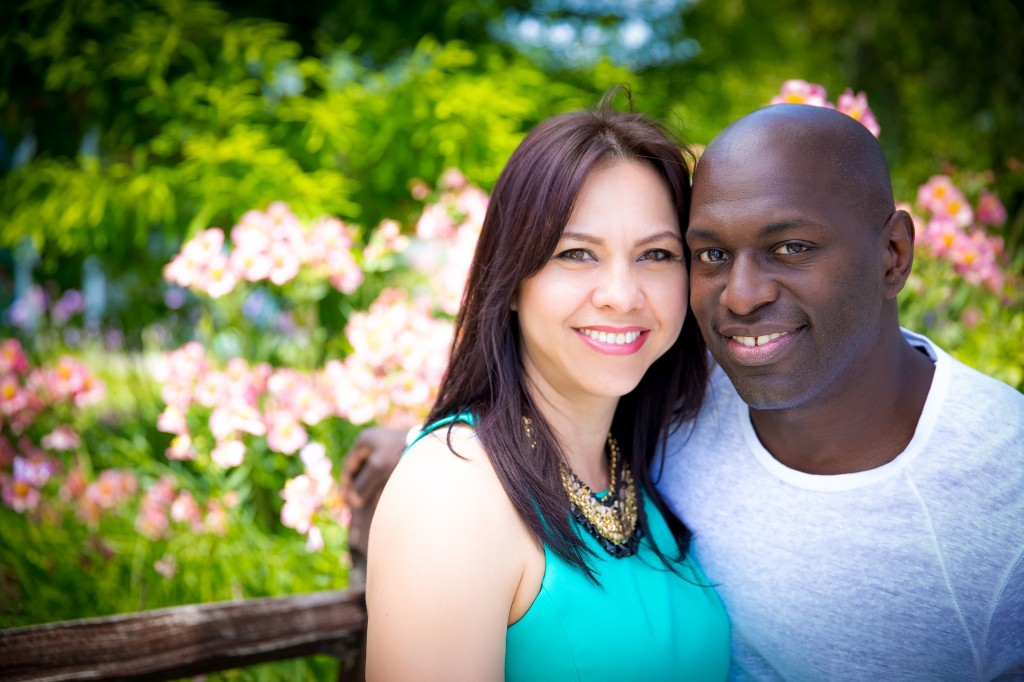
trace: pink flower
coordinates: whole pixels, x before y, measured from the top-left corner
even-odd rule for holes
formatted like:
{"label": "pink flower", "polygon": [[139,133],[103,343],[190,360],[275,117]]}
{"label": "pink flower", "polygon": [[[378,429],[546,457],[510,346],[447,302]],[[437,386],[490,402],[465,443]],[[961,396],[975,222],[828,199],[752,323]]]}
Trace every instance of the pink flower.
{"label": "pink flower", "polygon": [[228,522],[227,513],[222,503],[216,500],[207,501],[206,516],[204,520],[204,528],[205,532],[223,536],[228,532]]}
{"label": "pink flower", "polygon": [[226,257],[221,254],[216,254],[209,261],[199,285],[210,297],[217,299],[229,293],[235,289],[238,283],[238,276]]}
{"label": "pink flower", "polygon": [[28,361],[26,356],[19,341],[13,338],[0,341],[0,376],[10,373],[23,373],[27,371],[29,367]]}
{"label": "pink flower", "polygon": [[67,397],[71,397],[83,390],[85,375],[85,367],[69,356],[62,356],[58,361],[51,374],[49,384],[51,392],[54,398],[59,400]]}
{"label": "pink flower", "polygon": [[166,451],[166,455],[169,459],[178,460],[195,460],[197,453],[192,444],[191,436],[187,433],[181,433],[173,438],[171,444]]}
{"label": "pink flower", "polygon": [[268,278],[271,271],[272,261],[267,252],[250,249],[236,248],[229,257],[230,267],[237,276],[251,282],[259,281]]}
{"label": "pink flower", "polygon": [[136,521],[136,528],[146,537],[155,539],[165,534],[168,528],[169,521],[167,512],[176,496],[176,484],[173,476],[165,475],[153,484],[147,491],[140,504],[139,512]]}
{"label": "pink flower", "polygon": [[489,200],[488,195],[478,187],[468,186],[459,192],[455,200],[455,206],[463,217],[463,225],[468,224],[472,226],[477,236],[482,227]]}
{"label": "pink flower", "polygon": [[455,226],[446,205],[439,203],[427,205],[416,224],[416,234],[421,239],[427,240],[450,237],[454,234]]}
{"label": "pink flower", "polygon": [[238,466],[244,461],[246,450],[245,444],[238,440],[227,440],[218,443],[211,452],[211,457],[214,462],[222,468],[226,469]]}
{"label": "pink flower", "polygon": [[75,450],[80,444],[81,440],[78,434],[73,431],[69,425],[60,425],[51,432],[43,437],[41,441],[42,445],[49,450],[62,451]]}
{"label": "pink flower", "polygon": [[29,395],[22,387],[16,376],[12,374],[0,376],[0,413],[10,415],[12,415],[23,409],[28,405]]}
{"label": "pink flower", "polygon": [[212,261],[216,258],[223,258],[221,253],[224,241],[223,232],[217,228],[211,228],[202,232],[192,239],[183,244],[181,251],[164,269],[164,277],[169,281],[185,287],[196,287],[205,288],[205,283],[208,277],[207,271]]}
{"label": "pink flower", "polygon": [[984,320],[984,313],[976,307],[967,307],[961,312],[960,321],[968,330],[976,326]]}
{"label": "pink flower", "polygon": [[821,85],[798,79],[791,79],[784,82],[778,95],[771,100],[770,104],[779,104],[783,103],[794,104],[804,104],[822,107],[833,108],[828,102],[825,88]]}
{"label": "pink flower", "polygon": [[35,510],[39,505],[41,497],[38,489],[33,486],[27,481],[0,473],[0,497],[5,505],[19,513]]}
{"label": "pink flower", "polygon": [[163,475],[147,490],[146,496],[155,503],[162,506],[167,507],[172,503],[176,496],[177,484],[174,477],[170,475]]}
{"label": "pink flower", "polygon": [[929,211],[936,212],[941,211],[952,197],[963,199],[963,194],[947,175],[934,175],[923,185],[918,188],[917,201],[920,206]]}
{"label": "pink flower", "polygon": [[156,539],[164,535],[169,527],[167,509],[144,499],[140,506],[139,512],[136,519],[136,528],[143,535],[151,539]]}
{"label": "pink flower", "polygon": [[947,257],[957,240],[965,236],[959,226],[950,219],[945,217],[938,217],[928,223],[921,237],[921,243],[926,246],[936,257]]}
{"label": "pink flower", "polygon": [[438,185],[443,189],[452,190],[458,190],[467,185],[467,179],[463,173],[457,168],[449,168],[443,172]]}
{"label": "pink flower", "polygon": [[287,481],[281,495],[285,502],[281,511],[281,518],[282,524],[295,530],[301,534],[307,533],[312,525],[312,517],[321,503],[316,491],[316,484],[309,476],[302,474]]}
{"label": "pink flower", "polygon": [[295,278],[300,270],[301,260],[289,244],[283,241],[275,241],[270,248],[269,254],[271,266],[268,278],[276,285],[280,286]]}
{"label": "pink flower", "polygon": [[170,516],[173,521],[189,523],[194,532],[200,532],[202,528],[202,521],[200,508],[189,491],[185,490],[180,492],[171,505],[170,510]]}
{"label": "pink flower", "polygon": [[372,233],[369,243],[363,253],[364,261],[374,262],[382,260],[393,254],[404,252],[408,247],[410,242],[409,238],[401,233],[401,226],[396,220],[387,219],[382,221]]}
{"label": "pink flower", "polygon": [[353,245],[353,240],[350,228],[337,218],[325,217],[314,222],[309,231],[307,242],[310,254],[313,259],[318,259],[331,252],[338,250],[349,250]]}
{"label": "pink flower", "polygon": [[84,496],[86,490],[88,485],[83,471],[80,466],[75,466],[68,472],[60,491],[60,496],[63,501],[74,501]]}
{"label": "pink flower", "polygon": [[947,217],[959,226],[965,228],[971,225],[974,221],[974,216],[970,205],[962,194],[950,196],[945,203],[937,206],[934,210],[935,217]]}
{"label": "pink flower", "polygon": [[421,201],[425,199],[429,196],[431,190],[428,184],[421,180],[417,179],[412,182],[410,188],[410,193],[413,198],[418,201]]}
{"label": "pink flower", "polygon": [[228,383],[225,376],[221,372],[213,371],[209,371],[198,380],[195,388],[193,397],[196,402],[206,407],[213,407],[223,402],[226,398]]}
{"label": "pink flower", "polygon": [[224,243],[224,235],[223,231],[215,227],[211,227],[199,233],[192,239],[184,244],[181,252],[195,257],[204,264],[209,262],[209,259],[216,255],[220,255],[223,249]]}
{"label": "pink flower", "polygon": [[268,206],[265,214],[271,226],[279,226],[293,224],[297,224],[297,218],[290,210],[287,203],[280,201],[275,201]]}
{"label": "pink flower", "polygon": [[332,462],[326,456],[326,449],[321,443],[311,442],[302,448],[300,456],[304,464],[305,472],[316,484],[317,495],[322,498],[326,497],[334,484],[334,479],[332,475]]}
{"label": "pink flower", "polygon": [[281,411],[273,413],[267,417],[267,432],[266,437],[268,449],[285,454],[293,454],[308,442],[308,434],[298,421],[289,413]]}
{"label": "pink flower", "polygon": [[166,554],[154,564],[154,570],[168,580],[172,579],[176,575],[178,568],[175,558],[172,555]]}
{"label": "pink flower", "polygon": [[351,252],[347,249],[334,250],[328,254],[326,266],[332,286],[339,291],[346,294],[351,294],[357,290],[364,280],[364,275],[362,270],[356,262]]}
{"label": "pink flower", "polygon": [[161,432],[179,435],[187,433],[188,429],[184,413],[177,407],[173,405],[169,405],[158,415],[157,428]]}
{"label": "pink flower", "polygon": [[332,407],[326,396],[326,392],[309,380],[305,380],[297,387],[290,397],[290,405],[293,415],[307,425],[314,426],[331,414]]}
{"label": "pink flower", "polygon": [[[373,418],[394,426],[421,420],[425,407],[436,398],[436,389],[444,369],[453,331],[451,322],[431,318],[431,303],[425,299],[410,301],[405,291],[389,289],[383,292],[366,313],[352,314],[345,334],[354,350],[342,365],[328,363],[323,374],[332,387],[337,413],[355,423],[363,423]],[[427,384],[427,399],[416,406],[396,404],[393,386],[403,386],[408,390],[397,394],[403,397],[423,396],[421,381]]]}
{"label": "pink flower", "polygon": [[102,472],[97,480],[87,486],[83,494],[81,502],[91,506],[94,511],[87,520],[95,522],[98,518],[100,510],[107,510],[112,508],[131,497],[137,489],[137,480],[131,471],[110,469]]}
{"label": "pink flower", "polygon": [[324,547],[324,541],[321,530],[316,526],[311,526],[307,534],[306,548],[308,552],[313,553],[321,551]]}
{"label": "pink flower", "polygon": [[231,230],[231,239],[235,252],[241,252],[257,254],[266,254],[273,240],[272,232],[273,223],[265,214],[259,211],[248,211]]}
{"label": "pink flower", "polygon": [[183,385],[191,385],[197,377],[206,372],[208,365],[202,345],[194,340],[179,348],[164,355],[157,361],[154,374],[158,381],[165,384],[171,382]]}
{"label": "pink flower", "polygon": [[1007,212],[1004,206],[996,195],[986,190],[981,192],[976,213],[976,218],[979,223],[998,227],[1004,224],[1007,219]]}
{"label": "pink flower", "polygon": [[877,122],[873,113],[868,105],[866,93],[862,92],[854,95],[852,89],[847,88],[843,94],[838,98],[837,105],[837,110],[850,116],[861,123],[877,138],[880,133],[880,127]]}

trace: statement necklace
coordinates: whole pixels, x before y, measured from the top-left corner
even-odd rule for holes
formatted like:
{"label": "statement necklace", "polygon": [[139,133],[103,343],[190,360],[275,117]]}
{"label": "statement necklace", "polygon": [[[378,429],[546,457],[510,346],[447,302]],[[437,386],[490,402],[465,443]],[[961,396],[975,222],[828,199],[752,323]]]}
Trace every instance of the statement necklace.
{"label": "statement necklace", "polygon": [[[622,462],[621,474],[616,481],[617,465],[620,453],[616,439],[609,433],[607,441],[609,453],[609,489],[604,495],[598,496],[570,470],[564,465],[560,466],[562,485],[570,501],[573,518],[614,558],[626,558],[636,553],[642,533],[638,523],[637,500],[634,481],[628,463]],[[524,416],[523,421],[527,436],[534,448],[535,442],[532,431],[532,421]]]}

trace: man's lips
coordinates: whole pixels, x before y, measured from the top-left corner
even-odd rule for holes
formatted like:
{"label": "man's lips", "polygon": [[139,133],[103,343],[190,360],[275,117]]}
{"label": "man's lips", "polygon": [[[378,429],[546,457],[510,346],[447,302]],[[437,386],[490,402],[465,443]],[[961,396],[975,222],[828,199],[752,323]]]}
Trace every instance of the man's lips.
{"label": "man's lips", "polygon": [[779,360],[798,340],[804,327],[783,328],[750,328],[726,327],[718,330],[725,341],[725,350],[732,362],[747,366],[759,366],[771,364]]}
{"label": "man's lips", "polygon": [[754,347],[763,346],[794,331],[793,329],[788,331],[775,332],[759,335],[733,335],[728,338],[747,347]]}

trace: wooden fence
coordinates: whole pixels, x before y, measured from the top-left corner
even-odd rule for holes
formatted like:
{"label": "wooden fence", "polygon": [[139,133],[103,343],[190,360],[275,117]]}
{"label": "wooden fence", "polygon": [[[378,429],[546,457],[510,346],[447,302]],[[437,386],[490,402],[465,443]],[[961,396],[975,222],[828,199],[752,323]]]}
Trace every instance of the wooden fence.
{"label": "wooden fence", "polygon": [[363,590],[354,589],[168,608],[130,614],[0,630],[0,679],[7,682],[81,680],[167,680],[316,654],[334,655],[339,661],[339,680],[346,682],[362,679],[366,610]]}

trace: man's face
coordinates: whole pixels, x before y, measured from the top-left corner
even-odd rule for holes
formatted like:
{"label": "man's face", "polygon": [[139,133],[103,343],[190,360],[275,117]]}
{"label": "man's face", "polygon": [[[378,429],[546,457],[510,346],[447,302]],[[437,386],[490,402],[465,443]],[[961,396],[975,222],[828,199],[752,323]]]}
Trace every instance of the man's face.
{"label": "man's face", "polygon": [[784,409],[816,404],[830,395],[842,393],[869,362],[882,322],[884,265],[881,255],[881,225],[869,225],[843,185],[844,172],[833,164],[768,141],[754,140],[751,144],[727,146],[702,160],[695,176],[689,228],[686,237],[691,252],[691,304],[711,352],[733,382],[742,398],[754,409]]}

